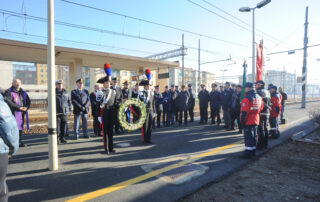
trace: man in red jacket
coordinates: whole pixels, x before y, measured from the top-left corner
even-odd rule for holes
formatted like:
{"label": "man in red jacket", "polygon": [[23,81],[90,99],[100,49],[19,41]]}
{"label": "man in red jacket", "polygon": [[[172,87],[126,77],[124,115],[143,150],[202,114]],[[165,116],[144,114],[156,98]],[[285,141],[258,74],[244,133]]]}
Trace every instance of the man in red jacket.
{"label": "man in red jacket", "polygon": [[240,157],[245,158],[251,158],[255,156],[256,144],[257,127],[258,127],[260,120],[260,112],[263,108],[263,104],[262,99],[254,90],[254,84],[249,82],[247,82],[245,86],[245,96],[242,101],[241,104],[241,123],[243,127],[245,143],[245,151],[243,155]]}
{"label": "man in red jacket", "polygon": [[270,123],[270,129],[271,127],[269,134],[274,138],[278,138],[280,137],[280,133],[278,127],[278,117],[281,111],[281,97],[282,97],[277,91],[277,86],[270,84],[268,87],[269,92],[270,90],[271,97],[271,101],[270,99],[271,105],[269,121]]}

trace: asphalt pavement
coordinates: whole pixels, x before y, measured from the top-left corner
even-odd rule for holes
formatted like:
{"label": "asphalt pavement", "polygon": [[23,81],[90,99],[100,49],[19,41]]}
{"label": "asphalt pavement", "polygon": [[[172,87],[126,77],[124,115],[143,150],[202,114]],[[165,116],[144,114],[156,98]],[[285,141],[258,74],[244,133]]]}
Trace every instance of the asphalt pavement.
{"label": "asphalt pavement", "polygon": [[[48,171],[48,154],[47,135],[31,135],[25,136],[25,141],[29,146],[24,148],[20,148],[17,154],[10,159],[7,178],[7,182],[10,194],[9,201],[80,201],[84,200],[97,201],[175,201],[209,183],[220,179],[248,163],[250,161],[238,158],[239,153],[244,150],[243,135],[233,131],[225,131],[223,127],[209,124],[201,126],[197,121],[188,126],[164,128],[154,130],[152,134],[152,145],[143,145],[139,131],[114,136],[116,153],[112,155],[103,154],[103,146],[101,138],[80,139],[76,141],[70,140],[68,144],[59,145],[59,171]],[[286,110],[287,124],[281,126],[281,138],[274,140],[270,140],[270,148],[280,144],[301,131],[312,129],[312,123],[309,119],[308,111],[320,106],[319,102],[308,103],[307,109],[301,109],[299,104],[287,105]]]}

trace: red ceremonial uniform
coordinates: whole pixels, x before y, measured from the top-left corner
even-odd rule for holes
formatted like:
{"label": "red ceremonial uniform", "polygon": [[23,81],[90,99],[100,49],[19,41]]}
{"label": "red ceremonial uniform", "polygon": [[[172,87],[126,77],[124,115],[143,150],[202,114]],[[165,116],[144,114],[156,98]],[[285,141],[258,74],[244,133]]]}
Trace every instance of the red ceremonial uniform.
{"label": "red ceremonial uniform", "polygon": [[281,94],[277,93],[279,92],[274,92],[276,93],[271,94],[271,102],[270,117],[275,118],[277,118],[279,115],[281,111]]}
{"label": "red ceremonial uniform", "polygon": [[247,92],[241,103],[241,122],[245,124],[245,126],[248,126],[259,125],[260,120],[260,116],[259,114],[262,109],[263,109],[263,105],[262,98],[256,93],[255,93],[254,90]]}

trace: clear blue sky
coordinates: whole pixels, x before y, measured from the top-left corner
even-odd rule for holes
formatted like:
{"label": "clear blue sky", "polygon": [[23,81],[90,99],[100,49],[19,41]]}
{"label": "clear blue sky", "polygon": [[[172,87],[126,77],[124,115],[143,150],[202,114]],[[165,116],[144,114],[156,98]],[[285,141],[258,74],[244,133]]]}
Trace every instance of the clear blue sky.
{"label": "clear blue sky", "polygon": [[[244,45],[249,47],[241,47],[185,33],[185,46],[197,47],[199,37],[201,41],[201,48],[211,50],[214,54],[201,52],[201,61],[208,61],[226,59],[230,54],[237,60],[235,65],[227,65],[231,62],[224,62],[201,66],[203,70],[210,71],[221,77],[220,69],[227,68],[226,75],[242,75],[242,68],[243,58],[247,59],[249,74],[251,69],[251,48],[252,38],[251,29],[252,13],[241,13],[237,10],[243,6],[254,6],[260,1],[250,0],[206,0],[250,25],[247,25],[234,19],[200,0],[192,0],[250,30],[243,29],[185,0],[163,0],[159,1],[141,0],[71,0],[79,3],[124,14],[181,28]],[[303,44],[303,27],[305,15],[305,7],[309,5],[309,45],[320,44],[320,0],[273,0],[270,4],[256,11],[256,27],[265,33],[256,32],[256,42],[263,38],[267,53],[285,50],[292,48],[301,48]],[[126,18],[113,15],[70,4],[59,0],[55,0],[55,16],[56,20],[104,29],[122,33],[140,36],[177,44],[181,43],[181,31],[172,30]],[[56,45],[133,55],[142,57],[161,52],[178,48],[177,46],[161,44],[143,40],[130,38],[103,33],[83,30],[64,26],[56,25],[56,39],[62,39],[73,40],[107,46],[111,47],[106,47],[74,43],[57,40]],[[46,36],[46,23],[29,20],[13,17],[0,14],[0,30]],[[1,0],[0,9],[8,10],[46,18],[46,0]],[[281,70],[284,68],[290,72],[296,71],[299,76],[302,70],[302,50],[293,55],[281,54],[268,57],[265,68]],[[309,82],[320,83],[317,77],[320,73],[320,61],[316,61],[320,56],[320,47],[309,48],[308,63]],[[41,43],[45,43],[47,39],[4,32],[0,31],[0,37]],[[185,67],[197,68],[197,51],[189,48],[185,63]],[[280,42],[270,40],[264,33],[284,42],[276,45]],[[115,48],[111,48],[112,46],[138,50],[143,52],[131,51]],[[181,58],[174,58],[173,62]]]}

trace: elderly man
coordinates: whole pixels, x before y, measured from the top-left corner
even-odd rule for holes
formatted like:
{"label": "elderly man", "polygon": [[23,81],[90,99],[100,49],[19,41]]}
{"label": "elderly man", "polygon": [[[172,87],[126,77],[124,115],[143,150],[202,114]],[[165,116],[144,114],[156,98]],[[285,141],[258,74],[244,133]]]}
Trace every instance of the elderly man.
{"label": "elderly man", "polygon": [[73,105],[74,123],[74,134],[76,141],[79,137],[79,136],[80,116],[82,119],[82,126],[84,138],[89,138],[89,136],[87,132],[87,123],[89,108],[90,101],[89,96],[89,94],[87,90],[83,88],[83,84],[84,80],[81,78],[76,81],[77,89],[75,89],[71,91],[71,100]]}
{"label": "elderly man", "polygon": [[23,147],[27,146],[22,142],[22,134],[24,127],[24,117],[26,117],[27,130],[29,128],[28,111],[26,111],[30,108],[31,102],[28,95],[21,87],[21,80],[17,78],[13,80],[12,85],[5,93],[5,99],[11,110],[16,120],[17,125],[19,130],[19,147]]}
{"label": "elderly man", "polygon": [[59,139],[60,143],[67,143],[67,141],[65,139],[67,121],[67,116],[71,111],[71,101],[69,96],[67,92],[63,87],[63,80],[57,80],[56,83],[56,104],[57,128],[57,132]]}
{"label": "elderly man", "polygon": [[98,118],[100,115],[99,107],[99,103],[96,100],[97,93],[100,91],[100,85],[98,84],[97,83],[94,87],[95,91],[90,94],[91,110],[93,118],[93,121],[94,133],[96,137],[101,136],[101,132],[100,123],[98,119]]}

